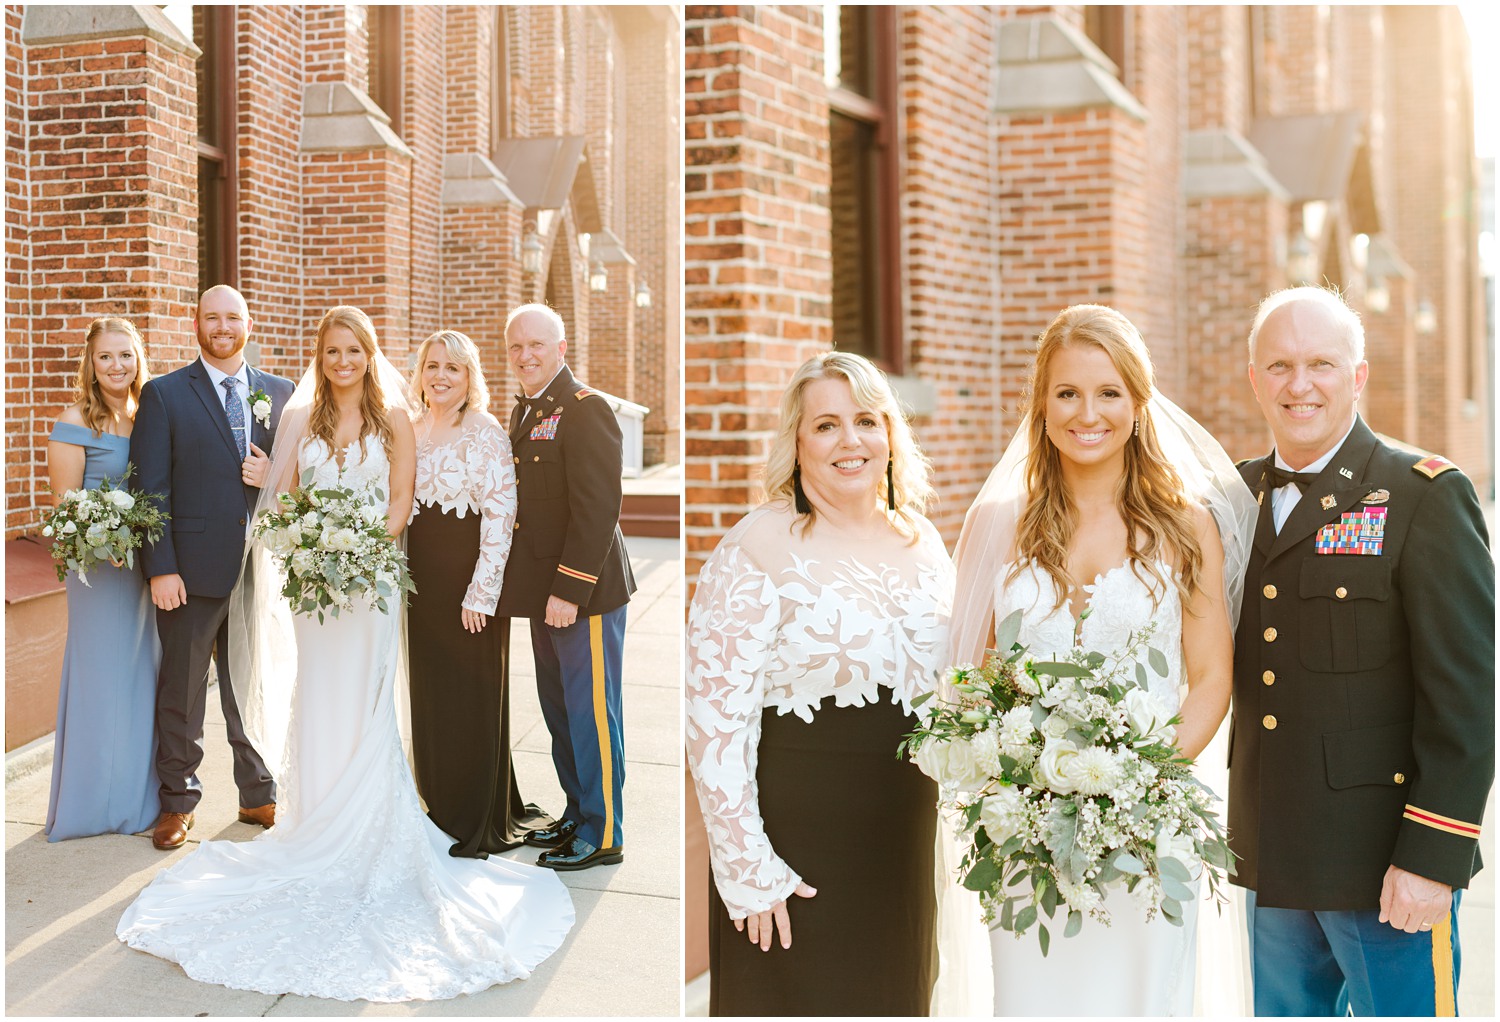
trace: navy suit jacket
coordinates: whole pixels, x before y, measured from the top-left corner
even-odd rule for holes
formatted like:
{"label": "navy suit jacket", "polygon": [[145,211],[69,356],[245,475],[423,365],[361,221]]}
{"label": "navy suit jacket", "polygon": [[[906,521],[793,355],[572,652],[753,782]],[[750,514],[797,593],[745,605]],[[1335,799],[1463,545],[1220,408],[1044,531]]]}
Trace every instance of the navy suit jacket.
{"label": "navy suit jacket", "polygon": [[[142,563],[146,577],[180,574],[188,594],[217,598],[227,597],[238,579],[248,521],[259,491],[241,482],[241,460],[222,402],[200,358],[186,366],[148,382],[143,389],[131,439],[130,454],[137,473],[132,483],[146,492],[160,495],[159,507],[170,516],[160,540],[143,546]],[[263,390],[273,402],[269,428],[250,416],[251,442],[269,454],[282,410],[294,389],[292,382],[246,365],[250,391]]]}

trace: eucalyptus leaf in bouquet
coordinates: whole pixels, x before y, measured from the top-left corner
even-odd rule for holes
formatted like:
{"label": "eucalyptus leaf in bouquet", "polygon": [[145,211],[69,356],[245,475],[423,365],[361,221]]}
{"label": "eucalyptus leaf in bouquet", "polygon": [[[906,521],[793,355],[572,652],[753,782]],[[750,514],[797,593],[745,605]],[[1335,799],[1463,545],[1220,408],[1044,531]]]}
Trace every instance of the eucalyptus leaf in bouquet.
{"label": "eucalyptus leaf in bouquet", "polygon": [[997,624],[997,650],[987,650],[982,666],[956,665],[945,676],[957,701],[928,697],[919,703],[924,723],[906,737],[899,750],[939,783],[941,807],[952,810],[964,852],[960,867],[964,886],[979,893],[987,924],[1022,935],[1034,927],[1045,956],[1061,909],[1064,938],[1080,933],[1087,916],[1104,926],[1112,920],[1105,890],[1123,888],[1151,919],[1157,913],[1182,926],[1183,904],[1195,898],[1194,877],[1204,877],[1215,899],[1226,900],[1222,885],[1235,868],[1212,792],[1195,778],[1175,742],[1176,714],[1150,692],[1148,670],[1165,678],[1169,668],[1164,654],[1148,645],[1154,625],[1132,633],[1124,648],[1112,655],[1076,648],[1061,659],[1037,660],[1019,640],[1021,617],[1019,610]]}

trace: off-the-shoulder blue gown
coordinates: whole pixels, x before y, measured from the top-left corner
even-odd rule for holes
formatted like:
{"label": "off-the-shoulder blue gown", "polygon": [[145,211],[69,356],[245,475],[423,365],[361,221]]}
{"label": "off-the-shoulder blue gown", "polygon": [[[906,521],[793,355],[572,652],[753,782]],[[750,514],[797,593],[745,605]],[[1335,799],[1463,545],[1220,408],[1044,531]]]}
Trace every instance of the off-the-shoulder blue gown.
{"label": "off-the-shoulder blue gown", "polygon": [[[66,580],[68,628],[60,686],[50,795],[45,831],[50,841],[114,832],[135,833],[150,827],[159,813],[158,784],[153,765],[156,675],[160,654],[153,606],[138,561],[133,568],[116,568],[104,562],[88,571],[88,586],[71,571]],[[59,421],[49,439],[85,448],[84,488],[97,488],[107,478],[118,483],[128,464],[129,439]]]}

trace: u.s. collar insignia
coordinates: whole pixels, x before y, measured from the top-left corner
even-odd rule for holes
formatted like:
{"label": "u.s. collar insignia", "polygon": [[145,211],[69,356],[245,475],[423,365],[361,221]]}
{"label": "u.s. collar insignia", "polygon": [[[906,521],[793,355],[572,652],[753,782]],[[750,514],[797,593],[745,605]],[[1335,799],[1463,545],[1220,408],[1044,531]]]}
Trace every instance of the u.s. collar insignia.
{"label": "u.s. collar insignia", "polygon": [[1353,480],[1353,475],[1352,471],[1344,467],[1340,467],[1338,471],[1340,475],[1347,479]]}
{"label": "u.s. collar insignia", "polygon": [[1330,494],[1320,498],[1320,503],[1323,510],[1329,510],[1334,508],[1337,504],[1337,500],[1334,495]]}
{"label": "u.s. collar insignia", "polygon": [[1390,499],[1390,492],[1384,488],[1374,490],[1361,498],[1361,503],[1366,504],[1384,504]]}

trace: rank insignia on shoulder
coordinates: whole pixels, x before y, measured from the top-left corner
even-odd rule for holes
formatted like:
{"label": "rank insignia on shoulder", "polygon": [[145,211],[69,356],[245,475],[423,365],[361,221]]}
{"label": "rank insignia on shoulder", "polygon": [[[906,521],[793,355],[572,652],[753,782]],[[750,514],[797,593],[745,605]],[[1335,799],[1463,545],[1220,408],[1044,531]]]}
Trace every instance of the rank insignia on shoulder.
{"label": "rank insignia on shoulder", "polygon": [[576,400],[581,400],[596,393],[590,389],[585,387],[578,390],[574,395]]}
{"label": "rank insignia on shoulder", "polygon": [[1390,498],[1390,492],[1384,488],[1374,490],[1361,498],[1361,503],[1369,505],[1386,503]]}
{"label": "rank insignia on shoulder", "polygon": [[1430,478],[1434,478],[1445,471],[1457,469],[1456,465],[1447,459],[1437,455],[1431,455],[1413,464],[1412,469]]}

